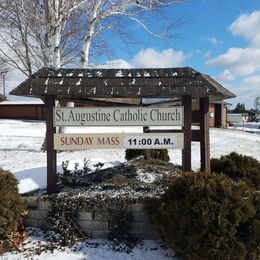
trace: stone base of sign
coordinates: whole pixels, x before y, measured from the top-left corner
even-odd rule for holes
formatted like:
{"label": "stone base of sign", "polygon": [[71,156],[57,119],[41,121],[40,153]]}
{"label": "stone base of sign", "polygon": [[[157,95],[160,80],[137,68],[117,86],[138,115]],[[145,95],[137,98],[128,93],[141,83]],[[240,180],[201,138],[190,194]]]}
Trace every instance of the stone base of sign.
{"label": "stone base of sign", "polygon": [[[88,238],[101,239],[107,239],[112,227],[110,226],[113,221],[113,215],[108,210],[104,209],[93,209],[83,212],[78,212],[78,217],[76,220],[79,225]],[[40,228],[44,230],[48,230],[49,228],[46,219],[47,214],[52,205],[50,201],[43,200],[37,197],[32,196],[30,197],[24,197],[27,203],[28,213],[24,221],[25,227],[33,227]],[[136,204],[132,204],[132,211],[133,219],[132,226],[130,232],[131,234],[141,240],[154,240],[159,239],[158,234],[154,231],[152,226],[148,218],[144,213],[143,204],[139,203],[134,203]]]}

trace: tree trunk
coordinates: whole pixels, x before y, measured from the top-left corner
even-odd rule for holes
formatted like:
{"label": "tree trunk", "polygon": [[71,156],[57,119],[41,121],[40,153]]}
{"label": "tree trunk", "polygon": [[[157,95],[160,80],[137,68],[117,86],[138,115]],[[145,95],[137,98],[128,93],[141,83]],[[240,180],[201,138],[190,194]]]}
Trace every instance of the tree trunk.
{"label": "tree trunk", "polygon": [[84,41],[81,54],[81,68],[86,68],[89,62],[89,54],[92,38],[95,32],[95,27],[98,21],[98,11],[101,5],[101,0],[96,0],[94,5],[93,7],[91,21],[88,27],[86,35],[84,39]]}

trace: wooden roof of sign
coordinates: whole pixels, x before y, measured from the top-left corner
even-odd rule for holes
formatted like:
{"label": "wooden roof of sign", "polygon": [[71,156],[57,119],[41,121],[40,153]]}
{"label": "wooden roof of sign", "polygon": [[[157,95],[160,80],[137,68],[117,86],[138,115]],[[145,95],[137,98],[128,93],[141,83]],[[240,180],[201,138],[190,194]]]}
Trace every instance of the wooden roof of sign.
{"label": "wooden roof of sign", "polygon": [[15,95],[38,97],[42,97],[51,95],[56,97],[56,99],[73,99],[96,98],[164,98],[179,97],[185,95],[190,95],[195,98],[208,97],[212,100],[220,100],[235,97],[235,95],[222,86],[212,78],[196,71],[189,67],[182,68],[174,68],[130,69],[58,69],[42,68],[9,93]]}

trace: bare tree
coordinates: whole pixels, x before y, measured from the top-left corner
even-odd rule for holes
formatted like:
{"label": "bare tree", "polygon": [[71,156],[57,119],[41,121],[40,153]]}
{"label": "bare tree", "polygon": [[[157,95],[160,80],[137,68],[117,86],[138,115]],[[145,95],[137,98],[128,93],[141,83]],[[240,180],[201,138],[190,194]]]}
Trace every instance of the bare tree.
{"label": "bare tree", "polygon": [[[158,12],[163,8],[176,3],[183,2],[184,0],[106,0],[1,0],[0,5],[0,53],[7,61],[10,67],[18,69],[28,76],[43,66],[58,68],[67,64],[71,64],[84,68],[88,66],[91,51],[97,53],[102,53],[109,48],[101,34],[108,30],[115,33],[127,42],[131,41],[126,28],[121,28],[121,20],[126,19],[134,22],[152,36],[161,37],[166,35],[163,33],[156,33],[150,29],[143,18],[145,13],[154,12]],[[98,42],[94,40],[98,38]]]}
{"label": "bare tree", "polygon": [[257,96],[254,101],[254,103],[253,107],[256,111],[260,111],[260,96]]}
{"label": "bare tree", "polygon": [[[86,26],[86,32],[83,43],[82,47],[81,58],[81,67],[83,68],[87,67],[89,63],[90,49],[93,39],[95,36],[99,35],[102,31],[109,30],[113,31],[123,38],[124,34],[119,25],[121,18],[126,18],[134,22],[139,26],[147,33],[155,37],[161,37],[161,38],[166,36],[166,32],[156,33],[147,26],[143,18],[143,14],[149,12],[157,12],[166,7],[178,3],[185,1],[183,0],[140,0],[136,1],[130,0],[110,0],[106,1],[98,0],[92,0],[90,16],[88,22]],[[176,24],[177,24],[182,20],[177,20],[171,28],[175,28]],[[126,31],[126,28],[123,30]]]}
{"label": "bare tree", "polygon": [[1,0],[0,5],[0,53],[11,67],[18,69],[28,76],[43,66],[48,67],[58,68],[67,64],[75,61],[80,49],[81,39],[77,39],[80,34],[80,30],[84,30],[81,17],[78,13],[83,11],[78,8],[87,0],[31,0]]}

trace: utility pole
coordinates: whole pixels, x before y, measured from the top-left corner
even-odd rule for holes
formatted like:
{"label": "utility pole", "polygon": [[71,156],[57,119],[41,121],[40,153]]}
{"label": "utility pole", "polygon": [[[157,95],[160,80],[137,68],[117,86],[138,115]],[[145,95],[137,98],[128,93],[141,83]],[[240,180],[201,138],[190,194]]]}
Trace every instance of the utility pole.
{"label": "utility pole", "polygon": [[1,71],[0,74],[2,75],[3,81],[3,94],[5,97],[5,90],[6,84],[5,86],[6,80],[6,75],[8,72],[8,70],[4,70],[6,71]]}

